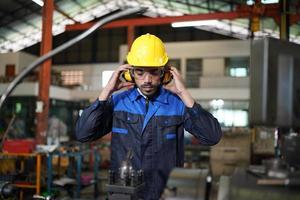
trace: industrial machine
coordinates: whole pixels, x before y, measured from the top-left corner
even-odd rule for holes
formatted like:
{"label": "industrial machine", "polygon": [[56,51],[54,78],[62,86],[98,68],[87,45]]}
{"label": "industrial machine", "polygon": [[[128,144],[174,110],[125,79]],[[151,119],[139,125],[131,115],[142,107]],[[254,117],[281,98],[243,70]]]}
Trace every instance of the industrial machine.
{"label": "industrial machine", "polygon": [[126,160],[123,161],[119,171],[116,172],[112,170],[109,171],[109,182],[106,186],[108,193],[108,199],[111,200],[138,200],[138,194],[143,188],[145,184],[144,181],[144,175],[143,170],[134,170],[132,166],[131,161],[133,154],[132,150],[129,150],[126,157]]}
{"label": "industrial machine", "polygon": [[252,41],[250,61],[250,102],[249,115],[250,125],[255,126],[273,126],[281,128],[293,128],[300,127],[300,97],[299,93],[300,85],[300,79],[298,78],[300,71],[300,45],[286,41],[268,38]]}
{"label": "industrial machine", "polygon": [[300,170],[300,158],[299,154],[300,150],[300,135],[294,134],[289,134],[284,137],[282,148],[282,156],[288,165],[289,166],[297,170]]}
{"label": "industrial machine", "polygon": [[208,200],[210,191],[212,178],[209,173],[209,169],[190,169],[178,168],[174,168],[171,172],[168,180],[167,185],[162,196],[162,199],[167,200]]}
{"label": "industrial machine", "polygon": [[300,199],[300,164],[298,155],[300,150],[300,136],[295,134],[289,134],[283,137],[281,147],[282,157],[276,157],[263,160],[262,165],[250,165],[247,169],[237,168],[231,177],[220,177],[227,181],[220,181],[219,200],[241,200],[239,199],[248,200],[262,200],[266,199],[273,200],[278,200],[282,199],[289,200]]}
{"label": "industrial machine", "polygon": [[300,58],[299,54],[300,46],[289,42],[275,39],[266,38],[262,40],[252,41],[250,63],[251,63],[250,70],[250,122],[251,126],[264,126],[275,127],[274,137],[276,143],[271,144],[275,149],[275,155],[271,158],[263,159],[261,165],[251,165],[246,169],[237,169],[231,177],[229,182],[228,197],[221,199],[240,200],[259,200],[268,199],[273,200],[286,199],[300,199],[300,159],[299,155],[300,149],[300,137],[299,133],[300,121],[299,97],[300,82],[298,77],[300,70]]}
{"label": "industrial machine", "polygon": [[55,198],[50,195],[48,196],[34,195],[33,194],[33,199],[37,199],[46,200],[55,200]]}
{"label": "industrial machine", "polygon": [[0,181],[0,199],[4,199],[13,198],[15,197],[16,187],[13,186],[10,182],[4,181]]}

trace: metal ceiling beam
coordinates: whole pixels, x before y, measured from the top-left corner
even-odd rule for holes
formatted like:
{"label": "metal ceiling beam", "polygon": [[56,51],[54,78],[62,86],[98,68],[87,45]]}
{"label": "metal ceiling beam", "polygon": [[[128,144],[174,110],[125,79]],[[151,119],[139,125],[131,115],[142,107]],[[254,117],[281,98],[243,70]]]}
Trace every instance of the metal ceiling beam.
{"label": "metal ceiling beam", "polygon": [[[252,7],[244,5],[239,5],[241,6],[237,6],[236,10],[232,12],[219,12],[203,14],[189,15],[168,17],[150,18],[145,17],[132,19],[126,19],[115,21],[107,24],[102,28],[108,28],[127,27],[128,25],[135,26],[150,26],[162,24],[169,24],[175,22],[185,21],[206,20],[219,20],[226,19],[231,20],[239,18],[250,18],[254,16],[260,16],[278,18],[280,13],[280,9],[278,5],[265,5],[257,7]],[[87,22],[89,23],[79,24],[67,25],[65,29],[69,31],[76,30],[84,30],[92,26],[95,22]],[[290,15],[291,20],[290,23],[291,24],[300,19],[300,15],[293,14],[295,15]]]}
{"label": "metal ceiling beam", "polygon": [[290,17],[290,25],[294,24],[300,21],[300,14],[296,14],[288,16]]}
{"label": "metal ceiling beam", "polygon": [[[270,17],[274,19],[280,25],[280,8],[278,4],[264,5],[259,4],[255,6],[240,5],[232,6],[235,10],[231,12],[218,12],[203,14],[190,15],[170,17],[147,18],[145,17],[141,18],[129,19],[125,19],[112,22],[102,27],[104,28],[108,28],[127,27],[127,37],[128,47],[130,47],[134,34],[134,26],[151,26],[165,24],[169,24],[175,22],[185,21],[206,20],[211,20],[215,19],[220,20],[224,19],[231,20],[241,18],[251,18],[256,16],[259,17]],[[65,26],[67,31],[74,30],[84,30],[88,28],[93,25],[93,22],[83,24],[77,24]],[[290,21],[290,25],[300,20],[300,14],[289,14]]]}
{"label": "metal ceiling beam", "polygon": [[[107,24],[102,28],[108,28],[127,27],[128,25],[139,26],[149,26],[163,24],[169,24],[174,22],[187,21],[201,20],[220,19],[232,19],[249,17],[249,14],[245,13],[230,12],[226,13],[213,13],[205,14],[189,15],[181,16],[167,17],[151,18],[141,17],[143,18],[128,19],[118,20]],[[79,24],[67,25],[66,28],[67,31],[79,30],[83,30],[87,29],[92,26],[95,22],[87,22],[89,23]]]}
{"label": "metal ceiling beam", "polygon": [[[253,7],[249,6],[243,5],[238,6],[237,9],[240,12],[249,12],[254,16],[271,17],[275,20],[278,25],[280,25],[281,21],[280,17],[282,10],[281,12],[281,8],[279,4],[272,4],[268,5],[258,5]],[[300,21],[300,13],[293,14],[289,13],[290,26],[291,25],[292,25],[299,21]]]}

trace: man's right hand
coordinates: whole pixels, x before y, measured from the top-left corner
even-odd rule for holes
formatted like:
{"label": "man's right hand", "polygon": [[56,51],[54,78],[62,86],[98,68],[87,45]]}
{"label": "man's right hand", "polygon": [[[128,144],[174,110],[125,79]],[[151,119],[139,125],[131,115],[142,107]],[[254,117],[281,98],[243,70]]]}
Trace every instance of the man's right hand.
{"label": "man's right hand", "polygon": [[101,101],[107,100],[113,92],[125,88],[129,88],[133,86],[134,84],[135,83],[123,82],[119,79],[121,73],[127,70],[129,70],[133,68],[129,65],[127,64],[123,64],[125,65],[121,65],[117,70],[115,70],[106,86],[105,87],[100,94],[98,99]]}

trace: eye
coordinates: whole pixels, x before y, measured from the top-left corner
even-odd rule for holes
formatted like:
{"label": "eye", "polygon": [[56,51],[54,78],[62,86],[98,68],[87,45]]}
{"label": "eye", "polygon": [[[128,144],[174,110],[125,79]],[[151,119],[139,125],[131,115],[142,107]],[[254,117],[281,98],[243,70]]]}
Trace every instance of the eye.
{"label": "eye", "polygon": [[160,69],[154,69],[150,71],[151,74],[157,76],[161,76],[163,73],[164,72]]}
{"label": "eye", "polygon": [[136,75],[140,76],[144,74],[144,70],[140,69],[135,69],[134,72]]}

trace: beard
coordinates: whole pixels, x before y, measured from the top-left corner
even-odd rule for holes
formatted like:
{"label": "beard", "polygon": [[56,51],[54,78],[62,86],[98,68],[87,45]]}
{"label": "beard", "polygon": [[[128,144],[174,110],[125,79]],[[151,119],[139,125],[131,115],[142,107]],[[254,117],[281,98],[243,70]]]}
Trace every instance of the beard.
{"label": "beard", "polygon": [[143,84],[139,86],[138,87],[143,94],[148,97],[153,97],[156,93],[157,92],[160,85],[158,84],[159,85],[155,85],[150,83],[147,83]]}

